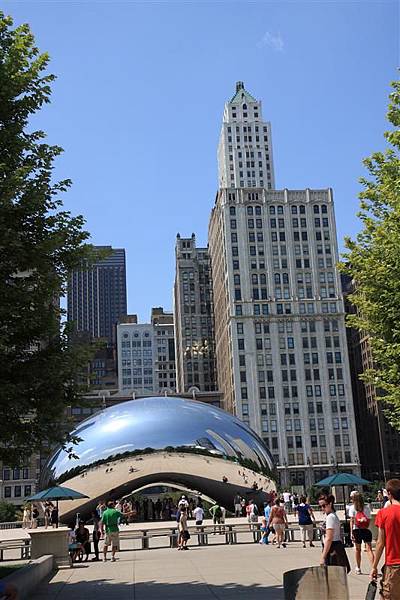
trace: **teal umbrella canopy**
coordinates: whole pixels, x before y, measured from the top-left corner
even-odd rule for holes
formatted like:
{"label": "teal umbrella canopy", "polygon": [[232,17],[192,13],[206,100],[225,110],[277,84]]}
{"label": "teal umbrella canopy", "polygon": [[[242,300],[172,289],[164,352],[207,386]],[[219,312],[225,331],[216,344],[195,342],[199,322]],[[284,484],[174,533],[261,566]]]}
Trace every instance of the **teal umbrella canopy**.
{"label": "teal umbrella canopy", "polygon": [[316,486],[328,486],[330,487],[334,486],[357,485],[365,485],[370,483],[369,481],[362,478],[356,475],[350,473],[338,472],[315,483]]}
{"label": "teal umbrella canopy", "polygon": [[32,496],[27,499],[29,501],[49,501],[70,500],[88,498],[88,496],[69,488],[59,486],[55,486],[50,488],[43,490]]}

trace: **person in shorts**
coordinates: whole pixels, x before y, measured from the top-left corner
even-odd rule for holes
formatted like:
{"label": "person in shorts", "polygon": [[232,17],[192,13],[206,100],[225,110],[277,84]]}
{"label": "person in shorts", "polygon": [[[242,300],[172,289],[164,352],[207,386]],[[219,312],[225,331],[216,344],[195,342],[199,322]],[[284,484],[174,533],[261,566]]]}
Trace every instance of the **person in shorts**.
{"label": "person in shorts", "polygon": [[355,573],[359,575],[361,572],[361,545],[363,541],[365,543],[368,556],[372,566],[374,562],[374,555],[372,549],[372,533],[369,527],[371,516],[371,511],[368,505],[364,501],[362,494],[357,492],[351,494],[352,504],[349,508],[348,514],[350,518],[350,528],[352,541],[355,545],[355,552],[356,566]]}
{"label": "person in shorts", "polygon": [[215,535],[217,530],[217,526],[218,524],[219,533],[221,533],[221,523],[222,511],[220,505],[216,502],[214,505],[210,507],[209,511],[212,516],[214,527],[213,535],[214,533]]}
{"label": "person in shorts", "polygon": [[[123,513],[116,510],[114,501],[109,501],[107,504],[107,509],[103,512],[101,521],[102,531],[102,535],[105,529],[105,537],[103,549],[103,560],[106,561],[107,557],[108,546],[111,546],[112,556],[112,562],[116,560],[115,554],[119,548],[119,522],[125,518]],[[126,513],[126,515],[130,515],[132,513]]]}
{"label": "person in shorts", "polygon": [[277,544],[277,548],[281,547],[286,548],[286,544],[284,540],[284,535],[285,529],[288,525],[288,523],[285,509],[281,506],[281,502],[279,498],[277,498],[274,503],[274,505],[271,510],[269,520],[268,526],[273,527],[275,532]]}
{"label": "person in shorts", "polygon": [[195,524],[198,526],[201,526],[203,522],[204,516],[204,510],[202,506],[202,505],[199,504],[194,510],[193,512],[195,520]]}
{"label": "person in shorts", "polygon": [[392,479],[387,482],[386,487],[388,497],[391,504],[388,507],[380,509],[376,516],[375,524],[378,528],[378,538],[375,550],[375,558],[370,575],[371,579],[377,579],[377,570],[380,559],[385,548],[385,562],[383,578],[381,582],[381,587],[380,598],[383,600],[400,600],[400,479]]}

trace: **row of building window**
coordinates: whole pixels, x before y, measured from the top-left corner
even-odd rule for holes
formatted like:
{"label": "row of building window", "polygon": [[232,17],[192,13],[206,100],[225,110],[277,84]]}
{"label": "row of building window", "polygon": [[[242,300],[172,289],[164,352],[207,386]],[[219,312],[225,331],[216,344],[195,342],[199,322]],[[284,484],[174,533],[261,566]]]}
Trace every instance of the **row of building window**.
{"label": "row of building window", "polygon": [[[272,215],[278,214],[279,216],[284,214],[284,205],[269,205],[269,214]],[[306,214],[306,205],[296,205],[292,204],[291,207],[291,214]],[[319,205],[317,204],[313,204],[313,210],[314,214],[319,214],[320,212],[323,214],[327,214],[328,210],[326,204]],[[262,207],[258,205],[256,206],[247,206],[247,214],[251,216],[252,214],[261,215],[262,213]],[[231,205],[229,211],[231,216],[236,216],[236,207]],[[230,193],[229,196],[230,201],[235,199],[235,195]],[[259,157],[261,157],[261,152],[259,152]]]}
{"label": "row of building window", "polygon": [[7,481],[10,480],[29,479],[30,475],[30,470],[28,467],[20,469],[18,468],[14,469],[6,468],[8,467],[4,468],[3,469],[3,480]]}
{"label": "row of building window", "polygon": [[[30,485],[20,486],[21,485],[17,485],[15,486],[4,486],[3,490],[4,496],[4,498],[10,498],[14,497],[16,498],[27,497],[31,496],[32,492],[32,486]],[[23,494],[22,496],[22,492],[23,490]]]}

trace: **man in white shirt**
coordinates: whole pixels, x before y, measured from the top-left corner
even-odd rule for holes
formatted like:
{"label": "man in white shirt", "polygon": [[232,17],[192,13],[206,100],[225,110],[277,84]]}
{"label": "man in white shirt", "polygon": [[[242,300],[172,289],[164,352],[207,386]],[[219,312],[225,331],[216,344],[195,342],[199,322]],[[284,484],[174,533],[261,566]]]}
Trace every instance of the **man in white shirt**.
{"label": "man in white shirt", "polygon": [[204,511],[202,507],[201,506],[197,506],[194,510],[193,512],[195,520],[196,525],[202,525],[204,517]]}
{"label": "man in white shirt", "polygon": [[290,513],[291,511],[291,494],[286,489],[283,493],[284,506],[287,513]]}

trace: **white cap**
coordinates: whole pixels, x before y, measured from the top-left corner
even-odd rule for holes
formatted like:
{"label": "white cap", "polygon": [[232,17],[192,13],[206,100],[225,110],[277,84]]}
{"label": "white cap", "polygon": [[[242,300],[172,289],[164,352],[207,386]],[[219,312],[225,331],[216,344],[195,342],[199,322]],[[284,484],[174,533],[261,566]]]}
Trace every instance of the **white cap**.
{"label": "white cap", "polygon": [[352,492],[351,490],[350,497],[352,497],[360,492],[357,491],[359,490],[353,490]]}

